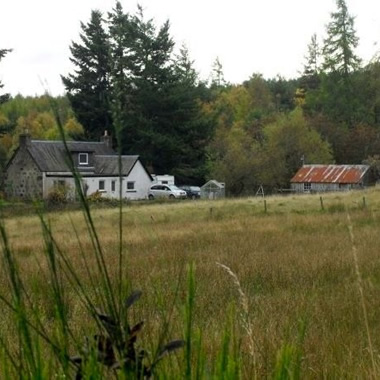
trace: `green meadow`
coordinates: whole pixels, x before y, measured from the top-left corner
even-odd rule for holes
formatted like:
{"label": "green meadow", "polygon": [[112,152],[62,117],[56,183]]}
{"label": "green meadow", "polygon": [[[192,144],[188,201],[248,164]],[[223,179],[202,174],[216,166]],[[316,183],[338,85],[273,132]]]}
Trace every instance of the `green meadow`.
{"label": "green meadow", "polygon": [[[80,210],[65,210],[13,217],[5,205],[1,231],[3,249],[0,283],[2,317],[0,321],[1,378],[64,378],[130,378],[132,371],[137,379],[152,376],[159,378],[276,378],[379,378],[380,317],[380,190],[372,189],[345,193],[257,198],[228,199],[215,201],[147,202],[128,204],[122,208],[91,205],[89,214]],[[136,352],[145,351],[141,363],[152,369],[152,374],[140,372],[136,357],[126,372],[121,365],[125,351],[118,342],[132,334],[124,324],[128,320],[129,326],[145,322],[132,345]],[[119,332],[114,336],[101,314],[112,316]],[[123,306],[123,300],[138,289],[141,293],[131,305]],[[95,336],[105,337],[113,349],[104,350]],[[177,347],[161,349],[172,340],[181,340]],[[107,364],[108,350],[114,355],[112,366]],[[82,359],[80,367],[76,355]]]}

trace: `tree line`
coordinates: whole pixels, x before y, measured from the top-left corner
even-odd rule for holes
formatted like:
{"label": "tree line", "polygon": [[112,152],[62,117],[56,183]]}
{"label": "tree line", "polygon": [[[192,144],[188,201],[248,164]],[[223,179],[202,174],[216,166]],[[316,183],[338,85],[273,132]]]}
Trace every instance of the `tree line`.
{"label": "tree line", "polygon": [[[297,78],[287,79],[280,77],[266,79],[258,72],[240,84],[230,84],[224,80],[222,63],[216,58],[209,81],[200,80],[186,46],[176,47],[170,32],[169,21],[158,27],[152,19],[146,19],[141,7],[134,13],[126,13],[118,1],[107,15],[93,9],[88,23],[81,23],[81,31],[78,42],[72,42],[70,49],[74,72],[62,77],[67,96],[58,98],[68,138],[97,140],[107,130],[111,132],[121,154],[139,154],[151,172],[157,174],[174,174],[179,184],[202,184],[206,179],[214,178],[226,183],[228,193],[235,195],[254,193],[261,184],[268,190],[287,188],[291,177],[302,164],[319,163],[357,164],[365,162],[378,165],[380,146],[380,62],[376,57],[364,66],[355,51],[359,43],[354,25],[354,17],[349,13],[345,0],[336,0],[336,11],[332,12],[323,40],[314,34],[308,45],[302,72]],[[17,135],[26,128],[39,138],[57,138],[54,118],[49,109],[47,97],[27,98],[2,95],[0,109],[0,153],[3,163],[15,146]],[[0,49],[0,60],[10,51]]]}

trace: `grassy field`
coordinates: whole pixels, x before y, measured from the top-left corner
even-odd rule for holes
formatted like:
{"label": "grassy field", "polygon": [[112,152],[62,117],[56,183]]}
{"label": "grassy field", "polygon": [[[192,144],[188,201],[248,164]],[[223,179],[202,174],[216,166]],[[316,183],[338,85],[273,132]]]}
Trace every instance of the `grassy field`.
{"label": "grassy field", "polygon": [[[165,339],[184,338],[189,332],[192,342],[192,351],[180,350],[162,361],[160,377],[175,377],[202,377],[283,378],[376,378],[380,376],[379,360],[380,336],[380,190],[335,194],[313,195],[275,197],[261,198],[250,198],[230,200],[136,204],[125,207],[122,213],[123,290],[141,289],[142,297],[131,309],[128,317],[136,322],[144,319],[145,325],[138,343],[152,353],[157,346],[162,332],[167,330]],[[49,266],[43,253],[46,248],[38,216],[6,217],[4,221],[12,254],[16,258],[28,297],[27,306],[36,311],[48,332],[55,330],[56,306],[50,290]],[[101,285],[101,275],[89,274],[87,268],[96,268],[97,264],[93,246],[82,211],[51,212],[45,215],[57,244],[70,260],[94,302],[98,301],[97,290]],[[112,283],[119,273],[119,210],[115,208],[93,208],[92,214]],[[95,332],[96,326],[67,281],[63,278],[70,333],[74,341],[80,342]],[[13,314],[4,306],[0,325],[1,337],[10,352],[17,352],[17,325]],[[191,330],[186,332],[189,296],[188,272],[193,264],[195,280]],[[9,285],[4,269],[0,282],[0,293],[7,298]],[[192,374],[186,368],[186,359],[191,360]],[[75,343],[69,349],[75,352]],[[8,360],[4,353],[3,364]]]}

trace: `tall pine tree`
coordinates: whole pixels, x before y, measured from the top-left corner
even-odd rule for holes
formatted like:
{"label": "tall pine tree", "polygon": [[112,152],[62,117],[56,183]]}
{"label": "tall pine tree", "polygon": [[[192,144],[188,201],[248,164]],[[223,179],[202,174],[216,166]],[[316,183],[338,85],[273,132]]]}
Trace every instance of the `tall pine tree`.
{"label": "tall pine tree", "polygon": [[70,59],[73,63],[75,67],[74,73],[62,78],[69,99],[77,119],[84,127],[86,132],[86,138],[96,140],[103,134],[104,130],[109,130],[112,125],[112,119],[110,109],[110,79],[109,45],[108,36],[104,28],[104,23],[102,13],[96,10],[91,12],[91,18],[88,24],[81,23],[82,34],[80,34],[80,43],[73,42],[70,48],[72,56]]}
{"label": "tall pine tree", "polygon": [[[8,99],[9,101],[10,96],[9,94],[2,94],[4,95],[0,95],[0,104],[5,103]],[[6,56],[5,55],[11,51],[10,49],[0,49],[0,62],[2,58]],[[0,89],[4,87],[4,86],[0,81]]]}
{"label": "tall pine tree", "polygon": [[132,106],[131,102],[133,86],[132,85],[132,72],[131,68],[133,59],[133,52],[129,47],[131,44],[130,40],[134,38],[134,34],[131,29],[131,24],[129,19],[129,15],[124,13],[120,2],[116,2],[115,8],[108,15],[110,55],[110,81],[112,84],[110,91],[111,102],[110,108],[113,118],[113,129],[116,136],[119,153],[129,151],[124,147],[128,144],[133,144],[134,128],[134,123],[132,119]]}
{"label": "tall pine tree", "polygon": [[308,50],[307,54],[305,57],[305,61],[303,73],[301,77],[301,81],[300,86],[306,91],[310,90],[314,90],[318,87],[319,83],[320,61],[320,50],[316,34],[313,34],[307,48]]}
{"label": "tall pine tree", "polygon": [[164,112],[165,87],[170,81],[170,77],[173,67],[171,60],[172,51],[174,44],[169,35],[169,24],[165,23],[157,32],[152,20],[145,20],[143,11],[140,6],[136,15],[124,14],[121,6],[119,2],[109,16],[111,55],[112,62],[113,108],[120,133],[123,152],[130,154],[142,154],[149,167],[153,167],[153,163],[156,159],[155,149],[157,138],[162,139],[165,132],[161,127],[161,121],[160,113]]}
{"label": "tall pine tree", "polygon": [[210,134],[209,124],[202,114],[199,99],[202,95],[202,86],[198,84],[197,75],[193,68],[186,49],[182,49],[178,58],[173,55],[174,43],[169,32],[170,26],[168,21],[157,29],[152,19],[145,19],[143,10],[139,6],[137,14],[123,14],[121,6],[118,2],[110,17],[110,32],[112,65],[113,103],[116,110],[114,117],[119,126],[123,152],[129,154],[140,154],[149,168],[157,174],[171,173],[176,175],[178,182],[196,182],[204,178],[205,158],[205,146]]}
{"label": "tall pine tree", "polygon": [[350,72],[354,71],[360,67],[360,59],[355,53],[355,49],[358,45],[359,38],[358,40],[354,26],[354,18],[349,14],[345,0],[336,0],[337,10],[336,12],[331,13],[331,20],[327,27],[327,37],[324,42],[323,52],[324,58],[324,63],[323,67],[326,72],[338,72],[343,78],[347,79]]}
{"label": "tall pine tree", "polygon": [[323,51],[324,62],[323,64],[324,74],[322,84],[321,93],[324,100],[324,110],[327,115],[336,121],[344,123],[352,129],[357,119],[357,111],[358,107],[354,85],[353,76],[360,67],[360,59],[355,53],[355,49],[358,45],[358,38],[354,26],[354,18],[349,14],[345,0],[336,0],[337,10],[336,12],[331,13],[331,20],[327,27],[327,37],[324,42]]}
{"label": "tall pine tree", "polygon": [[219,88],[224,86],[227,84],[224,77],[223,66],[218,56],[213,63],[212,67],[211,76],[211,87],[214,87]]}
{"label": "tall pine tree", "polygon": [[187,48],[183,46],[175,59],[174,80],[169,100],[173,104],[174,112],[170,121],[173,134],[176,138],[177,154],[174,164],[173,171],[179,182],[185,183],[186,182],[196,184],[206,176],[206,148],[213,134],[213,125],[210,118],[203,111],[201,104],[209,95],[204,82],[199,81],[198,75],[193,66],[193,61],[191,61]]}

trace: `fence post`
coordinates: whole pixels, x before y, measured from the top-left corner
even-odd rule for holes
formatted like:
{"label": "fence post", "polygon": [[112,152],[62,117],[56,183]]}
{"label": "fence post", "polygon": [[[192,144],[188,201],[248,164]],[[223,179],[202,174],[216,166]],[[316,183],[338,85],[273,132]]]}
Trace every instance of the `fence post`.
{"label": "fence post", "polygon": [[363,208],[366,208],[366,200],[364,196],[363,197]]}
{"label": "fence post", "polygon": [[264,199],[264,212],[267,213],[267,206],[266,199]]}
{"label": "fence post", "polygon": [[320,201],[321,209],[323,212],[324,209],[324,205],[322,196],[320,196]]}

